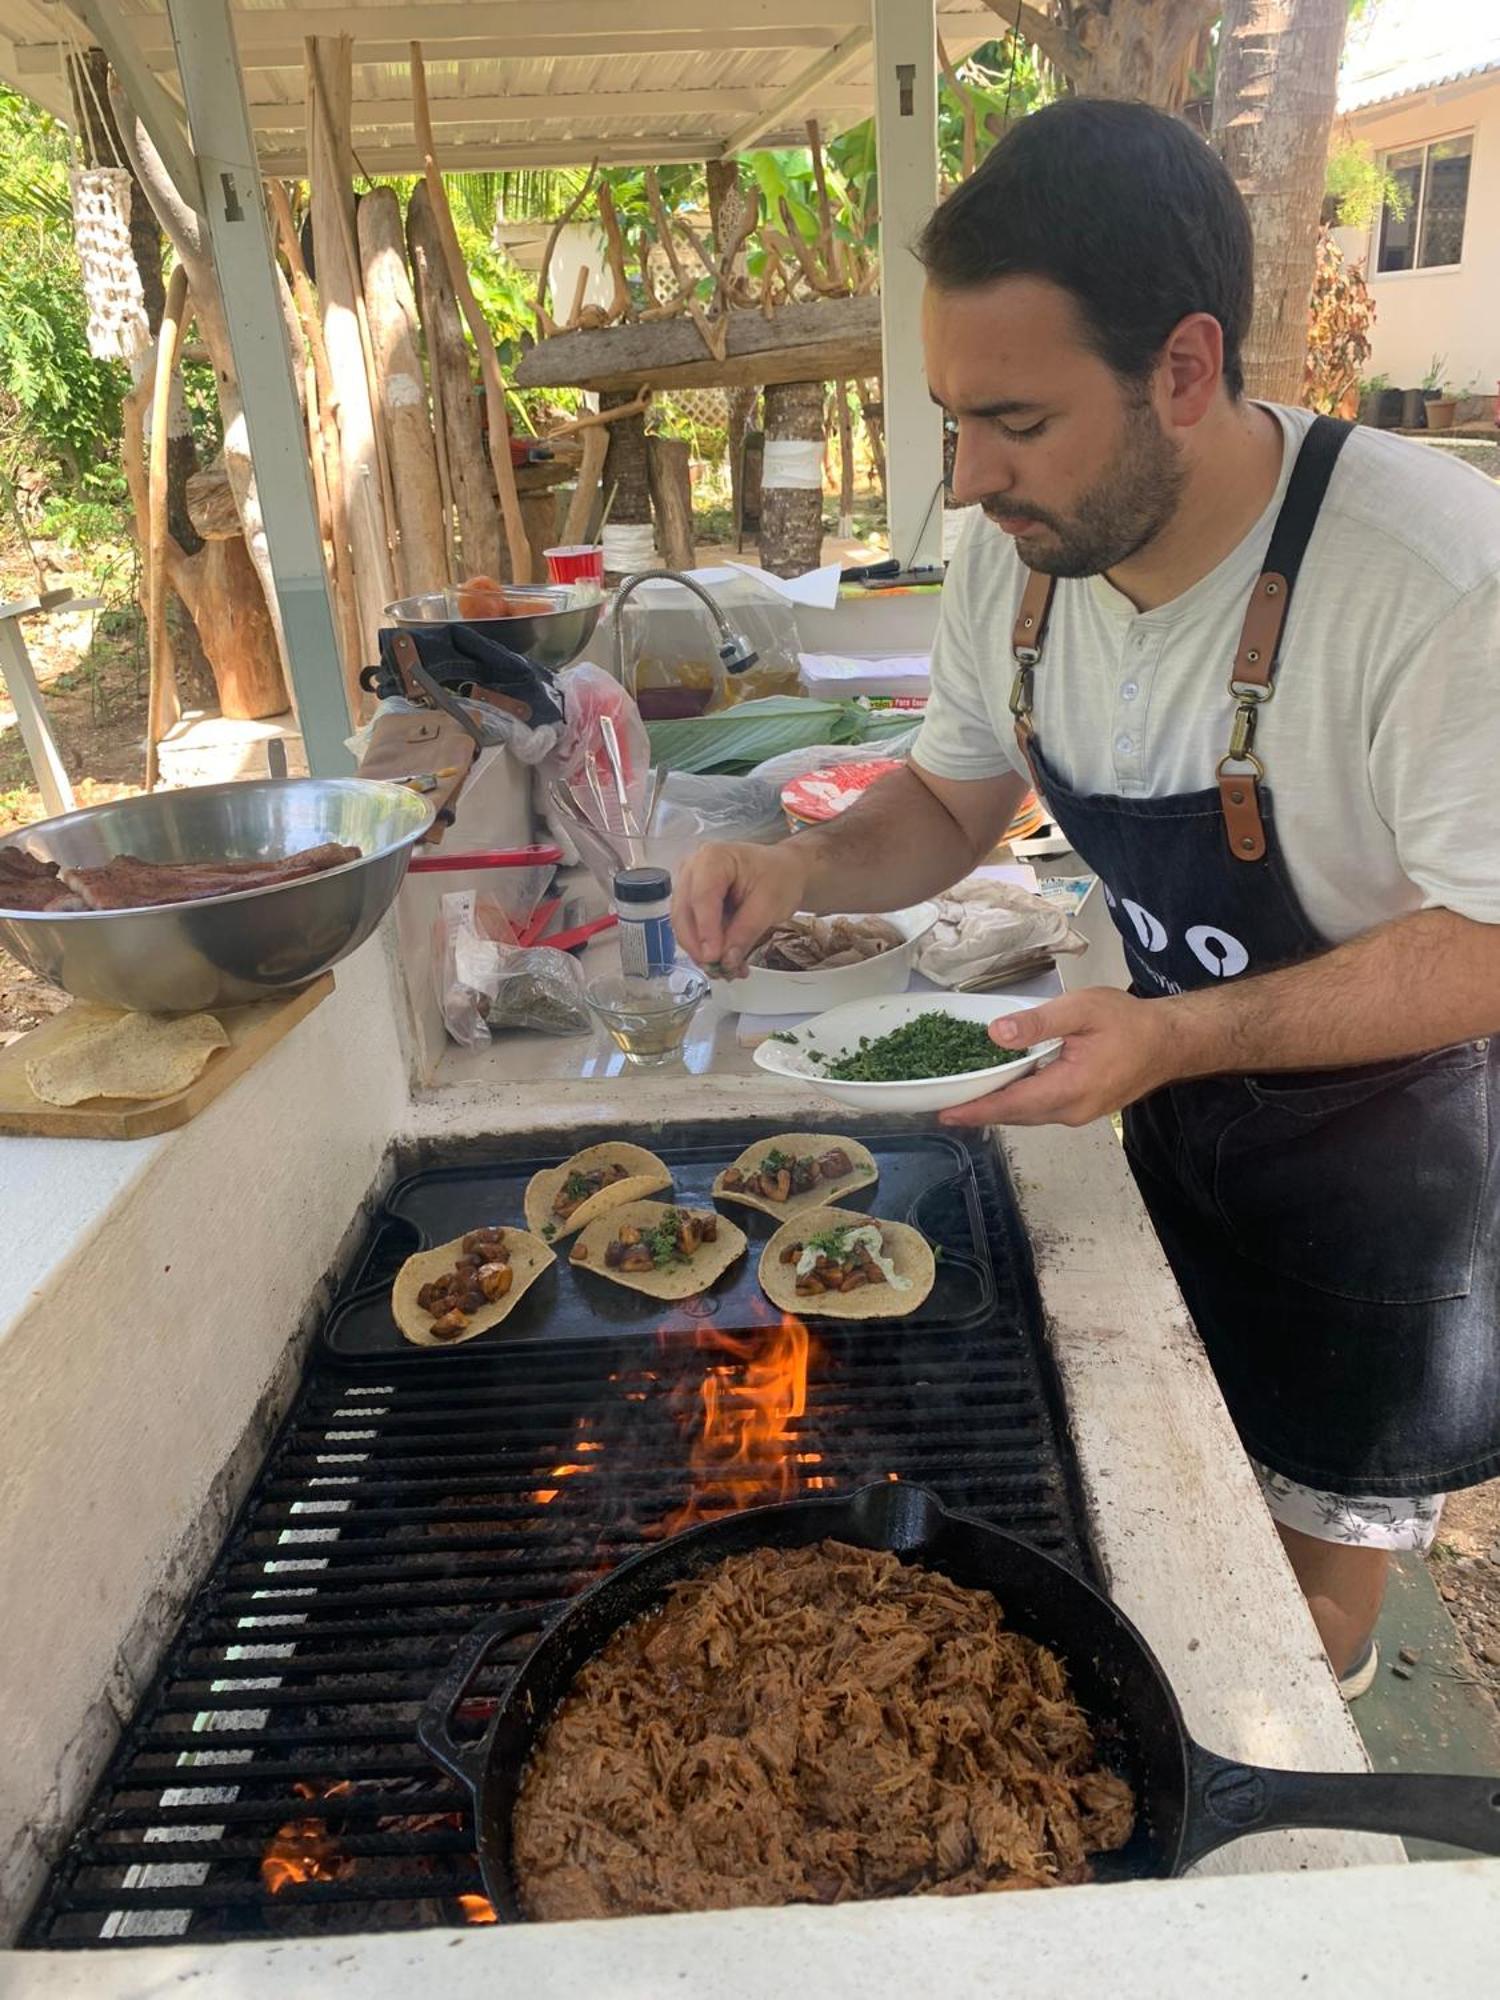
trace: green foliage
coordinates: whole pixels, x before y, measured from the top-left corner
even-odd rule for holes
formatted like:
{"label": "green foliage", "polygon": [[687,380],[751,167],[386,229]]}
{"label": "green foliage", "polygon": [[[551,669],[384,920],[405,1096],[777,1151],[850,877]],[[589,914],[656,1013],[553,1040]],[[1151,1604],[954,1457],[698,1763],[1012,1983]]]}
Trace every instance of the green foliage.
{"label": "green foliage", "polygon": [[1360,230],[1370,228],[1385,207],[1398,220],[1405,218],[1409,204],[1406,190],[1381,164],[1367,148],[1351,140],[1338,146],[1330,156],[1325,178],[1325,196],[1336,201],[1336,225]]}
{"label": "green foliage", "polygon": [[21,96],[0,85],[0,398],[6,459],[12,471],[34,470],[39,459],[47,463],[69,489],[82,493],[95,469],[115,456],[126,380],[123,367],[94,361],[86,346],[86,312],[72,236],[67,178],[68,140],[58,123]]}

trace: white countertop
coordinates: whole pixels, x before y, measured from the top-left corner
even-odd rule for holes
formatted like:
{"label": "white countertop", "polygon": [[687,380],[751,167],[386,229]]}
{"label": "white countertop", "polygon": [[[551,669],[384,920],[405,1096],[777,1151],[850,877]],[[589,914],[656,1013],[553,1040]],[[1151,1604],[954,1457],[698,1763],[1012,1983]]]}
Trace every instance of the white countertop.
{"label": "white countertop", "polygon": [[6,2000],[157,2000],[204,1992],[219,2000],[302,2000],[347,1994],[366,2000],[408,2000],[422,1992],[454,2000],[745,2000],[802,1991],[830,2000],[900,2000],[936,1993],[944,2000],[1290,2000],[1474,2000],[1493,1990],[1500,1924],[1500,1860],[1408,1868],[1121,1885],[1002,1895],[474,1930],[334,1938],[315,1942],[0,1956],[0,1995]]}

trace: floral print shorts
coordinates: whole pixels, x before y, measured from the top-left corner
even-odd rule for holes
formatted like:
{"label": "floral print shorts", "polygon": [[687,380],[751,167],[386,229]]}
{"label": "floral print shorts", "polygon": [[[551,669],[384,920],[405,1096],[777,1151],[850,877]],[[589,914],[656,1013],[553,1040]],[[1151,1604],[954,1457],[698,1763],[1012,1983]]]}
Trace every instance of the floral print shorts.
{"label": "floral print shorts", "polygon": [[1416,1497],[1353,1496],[1320,1491],[1274,1472],[1252,1457],[1250,1461],[1274,1520],[1315,1539],[1400,1552],[1426,1553],[1434,1540],[1445,1496],[1438,1494]]}

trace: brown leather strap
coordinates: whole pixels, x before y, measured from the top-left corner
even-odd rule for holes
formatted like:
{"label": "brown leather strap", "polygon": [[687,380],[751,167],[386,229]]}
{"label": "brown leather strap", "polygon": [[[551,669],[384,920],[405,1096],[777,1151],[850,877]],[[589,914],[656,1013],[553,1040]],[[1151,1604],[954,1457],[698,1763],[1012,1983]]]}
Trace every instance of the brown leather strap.
{"label": "brown leather strap", "polygon": [[1259,806],[1257,780],[1253,770],[1242,773],[1221,774],[1218,780],[1221,800],[1221,809],[1231,853],[1236,859],[1249,862],[1263,859],[1266,852],[1266,837]]}
{"label": "brown leather strap", "polygon": [[1264,571],[1258,578],[1252,591],[1234,659],[1232,680],[1261,688],[1270,687],[1277,660],[1278,649],[1289,600],[1287,580],[1273,571]]}
{"label": "brown leather strap", "polygon": [[1029,571],[1012,633],[1012,653],[1020,660],[1025,654],[1038,652],[1041,647],[1054,593],[1056,578],[1038,571]]}

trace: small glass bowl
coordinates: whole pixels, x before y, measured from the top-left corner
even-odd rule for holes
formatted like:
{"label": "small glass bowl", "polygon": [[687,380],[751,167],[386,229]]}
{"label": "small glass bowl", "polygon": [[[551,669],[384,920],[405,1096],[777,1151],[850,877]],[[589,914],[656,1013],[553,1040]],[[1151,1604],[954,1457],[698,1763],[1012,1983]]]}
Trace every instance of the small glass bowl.
{"label": "small glass bowl", "polygon": [[589,1009],[631,1066],[658,1067],[678,1060],[693,1017],[710,990],[709,980],[693,968],[679,967],[664,975],[644,978],[612,974],[599,976],[587,983],[584,996]]}

